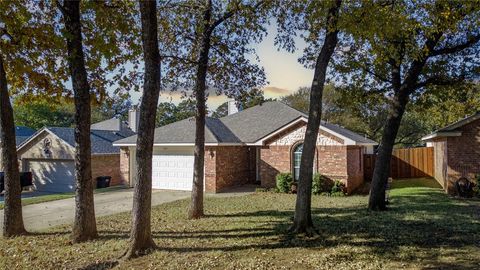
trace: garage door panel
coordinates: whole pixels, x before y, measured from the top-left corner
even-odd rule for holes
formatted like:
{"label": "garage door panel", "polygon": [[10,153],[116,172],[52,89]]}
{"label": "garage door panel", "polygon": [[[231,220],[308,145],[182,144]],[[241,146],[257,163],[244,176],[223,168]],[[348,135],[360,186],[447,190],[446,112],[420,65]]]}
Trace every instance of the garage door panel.
{"label": "garage door panel", "polygon": [[153,188],[158,189],[190,190],[192,189],[193,171],[193,165],[194,159],[192,155],[161,154],[163,155],[154,155],[152,161],[153,165],[152,176],[152,184]]}
{"label": "garage door panel", "polygon": [[56,193],[59,192],[71,192],[75,190],[74,169],[74,161],[36,161],[32,160],[28,162],[28,170],[32,172],[34,188],[39,191]]}

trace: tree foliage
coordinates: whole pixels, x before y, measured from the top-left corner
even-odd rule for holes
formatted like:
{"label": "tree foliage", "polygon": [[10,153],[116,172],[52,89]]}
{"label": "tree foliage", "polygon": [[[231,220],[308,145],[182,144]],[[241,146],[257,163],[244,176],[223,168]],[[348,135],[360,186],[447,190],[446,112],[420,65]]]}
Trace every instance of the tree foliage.
{"label": "tree foliage", "polygon": [[195,116],[195,102],[191,99],[187,99],[182,101],[177,105],[171,102],[160,102],[157,108],[156,127],[159,127],[185,119]]}
{"label": "tree foliage", "polygon": [[362,2],[351,23],[355,23],[358,27],[346,29],[341,53],[336,56],[336,69],[339,73],[338,80],[371,91],[368,93],[380,93],[387,99],[388,109],[373,176],[370,195],[369,208],[373,210],[385,210],[385,187],[389,172],[389,165],[394,144],[408,103],[423,94],[428,86],[439,85],[453,85],[466,80],[473,80],[478,76],[480,51],[480,1],[457,2],[453,1],[419,2],[398,1],[381,3],[371,2]]}
{"label": "tree foliage", "polygon": [[[246,92],[264,85],[266,80],[263,68],[258,65],[258,58],[252,45],[261,41],[266,34],[266,26],[268,22],[268,14],[271,1],[261,1],[251,0],[245,1],[233,0],[231,1],[212,1],[212,9],[211,24],[212,28],[206,84],[218,94],[225,94],[230,97],[236,96],[240,93]],[[201,23],[206,1],[176,0],[178,1],[169,1],[159,7],[163,11],[159,20],[160,45],[164,64],[162,70],[164,75],[162,79],[163,84],[172,89],[182,91],[187,94],[188,90],[194,89],[194,85],[196,78],[196,68],[198,64],[200,51],[200,38],[198,34],[202,27]]]}
{"label": "tree foliage", "polygon": [[205,1],[180,0],[166,2],[160,8],[159,29],[163,62],[163,72],[162,83],[174,90],[181,90],[186,94],[187,90],[193,90],[192,95],[196,101],[196,108],[195,119],[196,125],[194,155],[194,175],[192,193],[192,202],[188,214],[190,218],[198,218],[203,216],[204,135],[206,108],[206,89],[215,89],[218,94],[224,94],[232,98],[243,91],[261,86],[265,83],[265,76],[263,68],[259,67],[255,52],[251,45],[262,40],[267,31],[264,27],[268,22],[267,14],[271,1],[244,0],[218,1],[205,0]]}
{"label": "tree foliage", "polygon": [[[260,89],[256,88],[248,91],[243,91],[235,97],[235,105],[239,110],[243,110],[254,106],[264,104],[262,103],[274,100],[270,98],[265,98],[263,91]],[[212,117],[219,118],[223,117],[228,115],[228,102],[224,102],[212,113]]]}

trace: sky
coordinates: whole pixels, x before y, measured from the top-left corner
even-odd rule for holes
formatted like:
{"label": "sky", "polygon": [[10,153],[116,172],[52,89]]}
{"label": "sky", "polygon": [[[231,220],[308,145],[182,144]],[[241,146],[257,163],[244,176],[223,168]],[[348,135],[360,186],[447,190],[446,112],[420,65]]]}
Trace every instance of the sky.
{"label": "sky", "polygon": [[[264,89],[264,94],[266,98],[278,98],[294,92],[300,87],[309,86],[311,82],[313,74],[313,70],[304,68],[298,61],[306,44],[301,40],[297,40],[297,51],[293,54],[282,50],[278,51],[274,44],[274,40],[276,33],[275,26],[268,27],[268,36],[259,44],[254,45],[257,51],[260,61],[259,65],[263,66],[265,70],[268,83]],[[208,108],[213,110],[224,102],[229,99],[224,96],[210,95],[207,102]],[[181,94],[174,92],[162,92],[160,98],[160,102],[171,101],[177,104],[181,101]],[[132,93],[132,99],[134,103],[137,103],[142,93]]]}

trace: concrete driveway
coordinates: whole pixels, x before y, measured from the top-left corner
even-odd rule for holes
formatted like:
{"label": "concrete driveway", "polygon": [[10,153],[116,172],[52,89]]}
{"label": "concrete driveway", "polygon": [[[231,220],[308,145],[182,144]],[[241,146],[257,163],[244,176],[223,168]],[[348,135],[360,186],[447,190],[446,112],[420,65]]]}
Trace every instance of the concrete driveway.
{"label": "concrete driveway", "polygon": [[[75,202],[73,197],[68,199],[60,200],[24,206],[23,209],[23,215],[25,226],[28,231],[35,231],[44,230],[59,225],[73,223],[74,217],[74,210]],[[105,216],[127,211],[131,211],[133,200],[133,189],[123,189],[125,190],[111,191],[111,192],[95,194],[95,211],[97,217]],[[152,193],[152,206],[177,200],[190,197],[191,192],[178,191],[154,190]],[[3,229],[3,223],[4,215],[3,210],[0,210],[0,229]]]}
{"label": "concrete driveway", "polygon": [[[73,223],[74,217],[75,198],[65,199],[36,204],[28,205],[23,207],[23,216],[26,229],[31,232],[44,230],[55,226]],[[96,216],[101,217],[123,212],[131,211],[133,202],[133,188],[128,189],[121,189],[117,191],[112,191],[104,193],[99,193],[94,195]],[[154,190],[152,192],[152,206],[187,198],[191,195],[190,191]],[[207,196],[220,197],[229,197],[246,195],[254,192],[256,186],[250,186],[245,186],[232,188],[225,192],[216,194],[207,194]],[[3,229],[3,223],[4,215],[3,210],[0,210],[0,230]]]}

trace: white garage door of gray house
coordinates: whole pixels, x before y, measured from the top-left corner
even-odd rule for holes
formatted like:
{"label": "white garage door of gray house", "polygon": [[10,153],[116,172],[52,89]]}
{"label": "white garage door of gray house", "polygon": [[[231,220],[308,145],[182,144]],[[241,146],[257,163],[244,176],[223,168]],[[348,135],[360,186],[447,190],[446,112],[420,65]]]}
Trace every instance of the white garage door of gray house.
{"label": "white garage door of gray house", "polygon": [[73,160],[28,160],[26,170],[32,172],[34,188],[38,191],[50,193],[73,192],[75,189],[74,170],[75,166]]}
{"label": "white garage door of gray house", "polygon": [[192,154],[186,154],[172,153],[170,154],[159,154],[153,155],[152,163],[152,187],[155,189],[184,190],[192,190],[194,155]]}

